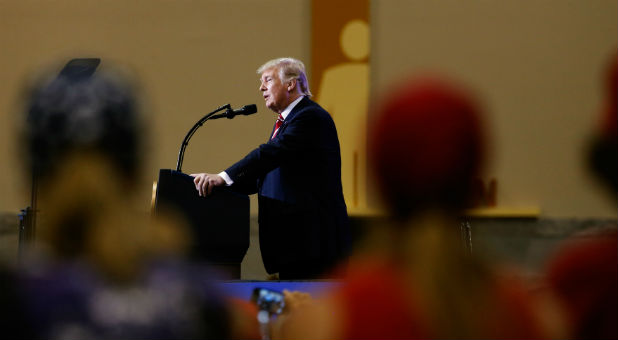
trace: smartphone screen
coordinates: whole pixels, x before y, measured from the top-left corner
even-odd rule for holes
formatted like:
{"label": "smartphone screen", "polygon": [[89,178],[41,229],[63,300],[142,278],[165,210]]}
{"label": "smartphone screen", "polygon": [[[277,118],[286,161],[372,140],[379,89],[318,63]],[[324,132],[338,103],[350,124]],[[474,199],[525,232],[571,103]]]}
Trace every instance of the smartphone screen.
{"label": "smartphone screen", "polygon": [[272,314],[280,314],[284,307],[284,295],[280,292],[273,290],[258,287],[253,290],[251,301],[257,305],[260,310],[265,310]]}

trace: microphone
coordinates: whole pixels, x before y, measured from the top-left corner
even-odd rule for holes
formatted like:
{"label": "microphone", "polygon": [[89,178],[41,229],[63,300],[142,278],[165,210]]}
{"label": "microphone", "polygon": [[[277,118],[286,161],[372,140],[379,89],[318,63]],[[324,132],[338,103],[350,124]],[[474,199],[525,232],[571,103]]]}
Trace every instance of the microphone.
{"label": "microphone", "polygon": [[211,121],[213,119],[226,118],[231,119],[238,115],[249,115],[253,114],[257,112],[257,106],[254,104],[249,104],[251,105],[246,105],[241,108],[233,110],[234,109],[229,108],[223,113],[210,117]]}
{"label": "microphone", "polygon": [[241,114],[242,115],[249,115],[253,114],[257,112],[257,108],[255,104],[249,104],[251,105],[246,105],[239,109],[235,110],[231,110],[231,109],[226,112],[228,114],[228,118],[232,118],[237,115]]}

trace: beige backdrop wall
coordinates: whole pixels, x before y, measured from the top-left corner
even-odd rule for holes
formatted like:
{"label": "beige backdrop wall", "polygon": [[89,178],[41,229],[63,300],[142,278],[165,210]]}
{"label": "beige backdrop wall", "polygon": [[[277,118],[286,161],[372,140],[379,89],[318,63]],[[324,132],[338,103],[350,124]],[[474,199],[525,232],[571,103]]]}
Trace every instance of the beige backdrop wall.
{"label": "beige backdrop wall", "polygon": [[[151,185],[159,168],[174,168],[180,142],[190,127],[204,114],[225,103],[237,106],[257,102],[259,114],[248,117],[210,122],[197,132],[187,149],[183,170],[189,172],[201,170],[219,171],[267,139],[274,117],[265,107],[259,93],[255,69],[264,61],[277,56],[291,56],[310,61],[310,4],[308,0],[238,0],[166,1],[162,0],[108,1],[69,0],[49,1],[0,0],[0,197],[0,212],[16,212],[28,204],[26,180],[21,174],[14,133],[16,102],[20,87],[29,75],[43,67],[59,69],[69,57],[94,56],[126,66],[139,78],[149,106],[147,114],[151,129],[150,158],[145,166],[147,175],[143,182],[144,208],[149,206]],[[371,2],[371,73],[373,98],[381,93],[388,84],[408,73],[437,69],[453,75],[470,84],[483,98],[493,141],[492,162],[487,174],[498,179],[498,203],[504,207],[537,206],[549,217],[616,217],[616,207],[603,198],[599,188],[586,172],[581,157],[585,140],[594,127],[602,101],[601,77],[604,66],[617,45],[617,3],[610,0],[578,1],[553,0],[539,1],[415,1],[375,0]]]}
{"label": "beige backdrop wall", "polygon": [[487,119],[493,143],[488,176],[498,179],[498,205],[505,207],[539,207],[543,215],[555,217],[616,216],[618,208],[604,194],[586,171],[583,161],[584,146],[590,132],[596,128],[604,98],[605,70],[612,55],[616,57],[618,42],[618,2],[609,0],[544,0],[528,1],[482,0],[469,1],[449,0],[430,1],[383,0],[372,2],[372,88],[380,89],[405,73],[435,70],[441,70],[470,84],[483,100],[488,114]]}
{"label": "beige backdrop wall", "polygon": [[0,211],[17,211],[28,204],[29,196],[21,194],[24,188],[16,162],[14,135],[12,131],[14,104],[20,85],[30,73],[41,68],[61,68],[65,61],[75,56],[94,56],[102,58],[102,67],[111,62],[125,66],[138,77],[149,108],[146,115],[151,127],[149,158],[146,167],[147,175],[143,182],[144,208],[149,209],[152,181],[157,178],[159,168],[175,168],[179,147],[186,133],[202,116],[223,104],[230,103],[235,107],[253,103],[258,104],[258,114],[229,121],[225,119],[209,122],[197,131],[186,150],[183,168],[185,172],[220,171],[267,139],[275,117],[263,104],[256,70],[264,61],[281,56],[291,56],[307,60],[309,55],[310,7],[306,1],[244,0],[171,1],[167,0],[109,1],[76,0],[42,1],[0,0],[0,111],[1,141],[0,183],[3,193],[0,197]]}

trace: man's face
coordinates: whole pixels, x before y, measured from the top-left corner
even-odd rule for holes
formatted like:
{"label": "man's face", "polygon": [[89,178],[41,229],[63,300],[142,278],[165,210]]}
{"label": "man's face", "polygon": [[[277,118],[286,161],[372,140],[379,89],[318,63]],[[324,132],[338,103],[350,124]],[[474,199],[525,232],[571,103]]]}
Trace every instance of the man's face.
{"label": "man's face", "polygon": [[281,83],[277,66],[264,71],[261,76],[261,81],[260,92],[261,90],[267,107],[275,112],[280,113],[289,105],[289,100],[290,94],[287,90],[287,86]]}

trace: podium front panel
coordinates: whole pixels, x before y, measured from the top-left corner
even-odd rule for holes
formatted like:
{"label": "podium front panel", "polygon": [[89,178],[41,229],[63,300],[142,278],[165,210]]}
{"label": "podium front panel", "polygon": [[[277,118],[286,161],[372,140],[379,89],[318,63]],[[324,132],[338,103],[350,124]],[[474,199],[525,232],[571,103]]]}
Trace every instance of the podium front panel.
{"label": "podium front panel", "polygon": [[209,197],[199,197],[193,181],[193,177],[180,172],[168,169],[160,169],[155,204],[155,214],[164,212],[170,209],[182,215],[190,225],[193,236],[193,240],[190,255],[193,260],[202,261],[214,264],[240,264],[246,253],[249,246],[249,235],[250,213],[248,196],[234,192],[224,187],[217,187]]}

